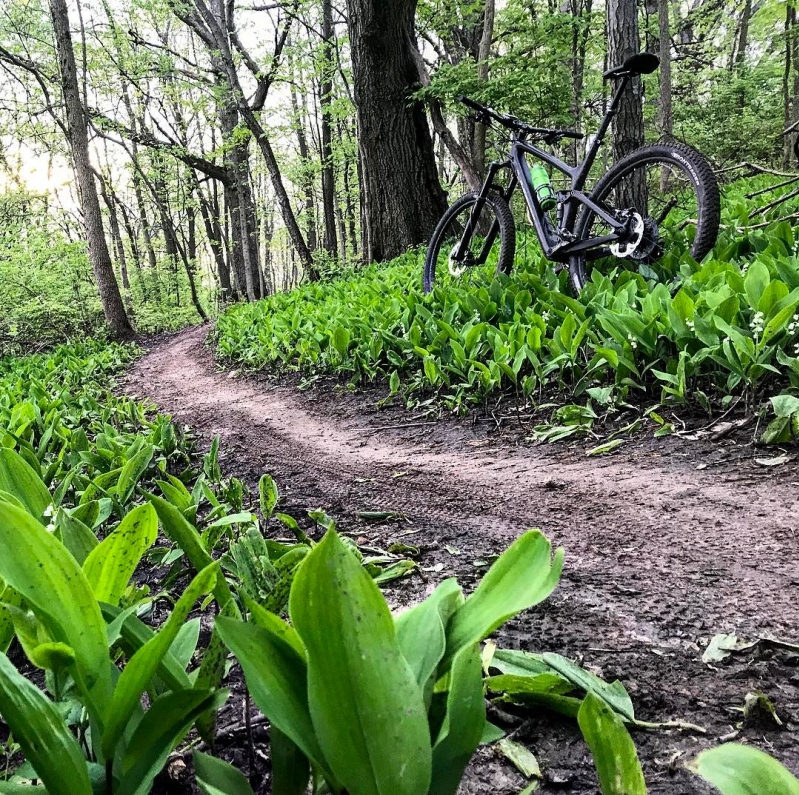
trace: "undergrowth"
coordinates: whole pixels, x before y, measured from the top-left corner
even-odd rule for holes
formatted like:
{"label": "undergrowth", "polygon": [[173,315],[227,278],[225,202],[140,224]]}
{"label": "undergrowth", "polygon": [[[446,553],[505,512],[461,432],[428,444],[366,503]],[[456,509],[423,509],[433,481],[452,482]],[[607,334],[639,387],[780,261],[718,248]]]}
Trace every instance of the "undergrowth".
{"label": "undergrowth", "polygon": [[412,406],[433,395],[448,408],[458,412],[500,393],[513,394],[518,405],[537,405],[557,394],[559,403],[613,406],[637,399],[669,404],[692,403],[711,414],[726,410],[734,399],[751,411],[763,398],[799,384],[799,240],[788,222],[775,222],[762,229],[740,231],[752,206],[736,189],[726,203],[722,229],[714,252],[699,265],[681,250],[672,251],[659,263],[658,274],[645,268],[647,276],[620,268],[604,273],[598,267],[578,299],[571,296],[565,272],[556,275],[535,246],[521,245],[513,273],[483,284],[475,280],[445,281],[426,297],[421,291],[422,252],[413,251],[384,266],[374,266],[333,281],[317,283],[252,304],[234,307],[219,319],[215,338],[219,354],[246,367],[343,374],[356,383],[381,377]]}

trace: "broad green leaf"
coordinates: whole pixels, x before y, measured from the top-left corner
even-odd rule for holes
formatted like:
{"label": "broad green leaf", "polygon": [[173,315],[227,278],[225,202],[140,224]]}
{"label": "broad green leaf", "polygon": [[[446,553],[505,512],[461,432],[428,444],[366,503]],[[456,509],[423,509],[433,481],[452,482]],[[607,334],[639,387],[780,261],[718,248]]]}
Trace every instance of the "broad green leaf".
{"label": "broad green leaf", "polygon": [[783,394],[774,396],[770,399],[776,416],[782,418],[789,418],[799,411],[799,397],[787,394]]}
{"label": "broad green leaf", "polygon": [[755,260],[750,265],[744,280],[744,285],[747,298],[752,309],[757,309],[761,298],[770,281],[770,276],[768,267],[759,260]]}
{"label": "broad green leaf", "polygon": [[[381,591],[332,529],[300,565],[290,596],[290,616],[308,652],[308,699],[315,732],[329,765],[343,787],[363,795],[418,795],[428,790],[431,773],[430,737],[422,691],[400,650],[390,612]],[[341,731],[342,724],[350,728],[346,733]]]}
{"label": "broad green leaf", "polygon": [[85,759],[75,739],[69,730],[55,705],[37,688],[17,671],[5,654],[0,654],[0,713],[31,764],[51,795],[92,795]]}
{"label": "broad green leaf", "polygon": [[348,329],[342,326],[336,326],[333,332],[332,337],[333,346],[342,359],[346,356],[349,346],[351,337],[350,332]]}
{"label": "broad green leaf", "polygon": [[544,662],[554,671],[581,689],[593,693],[605,702],[616,712],[629,721],[635,721],[633,704],[626,690],[621,682],[617,680],[612,683],[607,682],[562,656],[552,653],[546,653],[542,655]]}
{"label": "broad green leaf", "polygon": [[[181,548],[192,566],[198,573],[213,563],[213,559],[203,544],[200,535],[197,530],[174,505],[154,495],[148,495],[149,500],[156,510],[166,535]],[[233,597],[225,577],[218,577],[214,589],[214,594],[220,607],[224,606]]]}
{"label": "broad green leaf", "polygon": [[301,639],[296,630],[277,615],[267,610],[251,597],[244,592],[243,599],[250,614],[250,621],[285,641],[293,648],[302,660],[306,661],[306,652]]}
{"label": "broad green leaf", "polygon": [[465,647],[455,656],[449,678],[446,714],[433,749],[432,778],[429,795],[455,795],[466,767],[481,741],[486,721],[486,710],[482,684],[482,671],[479,644]]}
{"label": "broad green leaf", "polygon": [[[225,675],[226,667],[227,650],[218,630],[218,618],[226,617],[241,618],[240,612],[237,604],[232,598],[220,610],[212,631],[210,640],[204,652],[200,667],[196,674],[195,687],[199,688],[214,689],[220,685]],[[216,715],[211,711],[199,718],[197,722],[197,731],[207,744],[213,745],[214,735],[216,724]]]}
{"label": "broad green leaf", "polygon": [[490,692],[505,693],[511,696],[546,693],[565,694],[574,690],[575,686],[567,680],[556,674],[549,672],[531,675],[525,675],[505,674],[486,678],[485,683]]}
{"label": "broad green leaf", "polygon": [[463,594],[455,578],[443,581],[425,601],[395,616],[394,621],[400,648],[406,660],[414,673],[417,683],[424,689],[444,655],[446,644],[445,627],[451,616],[463,601]]}
{"label": "broad green leaf", "polygon": [[451,659],[463,647],[480,641],[516,614],[539,603],[548,597],[557,585],[563,565],[563,549],[558,550],[552,558],[550,541],[539,531],[531,529],[514,542],[491,567],[473,593],[451,618],[447,631],[447,648],[445,660]]}
{"label": "broad green leaf", "polygon": [[197,718],[209,710],[218,710],[224,703],[229,695],[227,690],[213,691],[195,689],[168,693],[155,700],[140,722],[127,745],[122,762],[121,782],[113,795],[148,795],[154,778],[164,766],[173,750],[183,738]]}
{"label": "broad green leaf", "polygon": [[138,481],[147,469],[153,457],[155,451],[153,445],[145,445],[141,450],[125,463],[119,476],[116,487],[116,492],[120,502],[124,505],[128,502]]}
{"label": "broad green leaf", "polygon": [[218,564],[214,563],[204,569],[192,580],[176,604],[168,619],[156,635],[137,651],[128,662],[118,680],[114,691],[109,718],[102,739],[103,754],[110,759],[142,694],[149,684],[157,670],[159,665],[171,646],[197,600],[212,589],[218,573]]}
{"label": "broad green leaf", "polygon": [[0,501],[0,578],[17,591],[54,639],[72,648],[76,656],[74,671],[78,685],[85,695],[94,719],[103,724],[111,692],[110,662],[107,644],[105,623],[89,583],[75,559],[60,542],[29,514]]}
{"label": "broad green leaf", "polygon": [[201,624],[201,617],[199,616],[184,624],[180,629],[175,639],[170,648],[170,652],[179,665],[185,670],[190,664],[197,647],[199,639]]}
{"label": "broad green leaf", "polygon": [[591,691],[586,695],[577,717],[580,729],[592,753],[603,795],[646,795],[647,788],[633,742],[621,718],[601,699]]}
{"label": "broad green leaf", "polygon": [[216,624],[219,635],[238,660],[244,672],[248,688],[254,701],[270,722],[291,739],[313,763],[323,769],[327,768],[325,758],[317,740],[308,707],[308,688],[306,663],[291,644],[281,635],[254,624],[226,618],[218,618]]}
{"label": "broad green leaf", "polygon": [[10,448],[0,447],[0,490],[10,494],[18,499],[35,519],[40,520],[44,512],[51,503],[50,493],[38,474],[17,452]]}
{"label": "broad green leaf", "polygon": [[688,768],[715,787],[723,795],[799,795],[799,780],[774,758],[759,750],[745,745],[727,743],[703,752],[689,764]]}
{"label": "broad green leaf", "polygon": [[83,522],[60,507],[56,516],[56,533],[64,545],[70,552],[81,567],[92,550],[98,546],[99,542],[93,531]]}
{"label": "broad green leaf", "polygon": [[[119,630],[120,644],[130,658],[143,646],[155,636],[153,630],[142,622],[139,618],[115,606],[101,604],[100,606],[104,617],[110,624],[118,620],[122,621]],[[180,662],[172,655],[171,650],[163,658],[157,670],[158,675],[171,690],[190,689],[192,684]]]}
{"label": "broad green leaf", "polygon": [[541,770],[537,759],[533,753],[524,746],[508,738],[504,738],[498,742],[498,749],[525,777],[541,779]]}
{"label": "broad green leaf", "polygon": [[83,570],[92,587],[96,600],[117,605],[127,589],[130,579],[146,551],[156,541],[158,530],[158,517],[152,505],[144,504],[127,513],[118,527],[90,552],[83,565]]}
{"label": "broad green leaf", "polygon": [[308,760],[295,743],[278,729],[270,727],[270,746],[272,769],[272,795],[304,795],[311,772]]}
{"label": "broad green leaf", "polygon": [[279,494],[275,480],[270,475],[266,474],[259,479],[259,500],[261,512],[266,520],[271,516],[278,502]]}
{"label": "broad green leaf", "polygon": [[253,791],[244,775],[233,766],[217,758],[195,750],[193,754],[194,766],[197,784],[204,795],[253,795]]}
{"label": "broad green leaf", "polygon": [[519,650],[497,649],[493,654],[491,667],[499,670],[504,674],[515,674],[526,676],[549,672],[550,668],[543,660],[542,656]]}

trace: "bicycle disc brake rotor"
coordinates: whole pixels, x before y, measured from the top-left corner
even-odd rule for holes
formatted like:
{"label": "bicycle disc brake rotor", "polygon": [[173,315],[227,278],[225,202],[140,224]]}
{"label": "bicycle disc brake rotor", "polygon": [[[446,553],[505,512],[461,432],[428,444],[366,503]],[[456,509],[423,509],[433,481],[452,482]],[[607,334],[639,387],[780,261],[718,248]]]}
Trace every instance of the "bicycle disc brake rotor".
{"label": "bicycle disc brake rotor", "polygon": [[636,212],[631,212],[630,217],[632,224],[628,239],[612,243],[608,247],[613,256],[620,258],[632,257],[634,253],[644,237],[645,228],[645,224],[644,220],[640,214]]}
{"label": "bicycle disc brake rotor", "polygon": [[663,251],[660,245],[659,230],[655,221],[651,218],[647,217],[644,221],[644,231],[641,239],[636,247],[627,255],[633,260],[647,264],[651,264],[662,256]]}
{"label": "bicycle disc brake rotor", "polygon": [[465,272],[467,265],[463,262],[458,262],[454,256],[459,246],[458,243],[451,251],[448,257],[448,270],[451,276],[455,277],[459,277]]}

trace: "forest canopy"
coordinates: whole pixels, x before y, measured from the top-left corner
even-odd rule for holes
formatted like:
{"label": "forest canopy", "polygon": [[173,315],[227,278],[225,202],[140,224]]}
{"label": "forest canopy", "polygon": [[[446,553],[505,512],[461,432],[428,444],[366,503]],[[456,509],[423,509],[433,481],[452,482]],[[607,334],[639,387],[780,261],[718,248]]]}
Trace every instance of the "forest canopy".
{"label": "forest canopy", "polygon": [[[799,121],[799,45],[795,0],[656,1],[596,0],[400,0],[289,0],[263,3],[240,0],[79,0],[5,0],[0,11],[0,185],[0,346],[44,345],[107,325],[117,338],[205,319],[230,301],[253,300],[370,262],[389,259],[426,240],[448,201],[480,182],[500,140],[495,131],[468,118],[455,98],[461,93],[539,125],[594,132],[608,103],[609,24],[623,25],[625,40],[660,56],[662,69],[642,80],[640,138],[648,142],[670,137],[699,148],[720,172],[745,160],[783,171],[791,166],[794,133],[783,134]],[[560,154],[578,157],[587,143],[566,142]],[[610,138],[603,149],[602,164],[607,166],[615,153]]]}

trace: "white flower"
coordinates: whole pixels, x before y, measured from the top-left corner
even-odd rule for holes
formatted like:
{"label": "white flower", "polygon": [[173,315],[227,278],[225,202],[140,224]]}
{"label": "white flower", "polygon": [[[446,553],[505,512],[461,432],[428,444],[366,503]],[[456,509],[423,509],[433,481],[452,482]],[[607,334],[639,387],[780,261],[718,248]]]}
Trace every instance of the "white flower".
{"label": "white flower", "polygon": [[695,329],[695,325],[694,321],[689,319],[690,320],[686,320],[686,326],[693,332]]}
{"label": "white flower", "polygon": [[637,348],[638,347],[638,343],[634,336],[632,334],[628,334],[627,337],[628,341],[630,345],[633,350]]}
{"label": "white flower", "polygon": [[545,310],[542,314],[541,316],[545,323],[549,322],[551,315],[551,313],[547,310]]}

